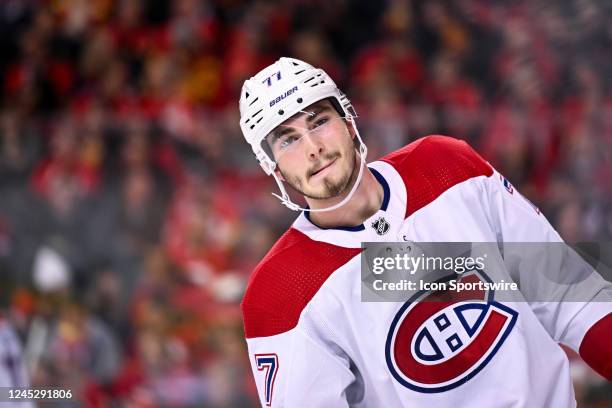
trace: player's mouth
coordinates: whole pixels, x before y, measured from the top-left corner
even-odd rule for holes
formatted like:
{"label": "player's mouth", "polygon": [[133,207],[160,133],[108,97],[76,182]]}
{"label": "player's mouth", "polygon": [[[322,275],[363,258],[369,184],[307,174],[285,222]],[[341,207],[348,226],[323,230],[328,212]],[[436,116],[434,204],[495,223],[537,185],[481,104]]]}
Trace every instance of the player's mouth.
{"label": "player's mouth", "polygon": [[336,161],[338,157],[336,157],[326,165],[311,173],[312,174],[308,177],[310,178],[315,177],[320,177],[326,175],[330,170],[333,165]]}

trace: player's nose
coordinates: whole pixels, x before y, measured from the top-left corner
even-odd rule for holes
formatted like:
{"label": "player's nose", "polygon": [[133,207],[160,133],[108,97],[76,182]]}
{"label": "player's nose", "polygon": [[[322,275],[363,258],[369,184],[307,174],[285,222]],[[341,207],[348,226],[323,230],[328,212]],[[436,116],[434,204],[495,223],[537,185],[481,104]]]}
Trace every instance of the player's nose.
{"label": "player's nose", "polygon": [[308,155],[309,159],[318,159],[321,154],[322,154],[324,150],[324,146],[318,138],[314,138],[308,133],[302,136],[302,141],[307,155]]}

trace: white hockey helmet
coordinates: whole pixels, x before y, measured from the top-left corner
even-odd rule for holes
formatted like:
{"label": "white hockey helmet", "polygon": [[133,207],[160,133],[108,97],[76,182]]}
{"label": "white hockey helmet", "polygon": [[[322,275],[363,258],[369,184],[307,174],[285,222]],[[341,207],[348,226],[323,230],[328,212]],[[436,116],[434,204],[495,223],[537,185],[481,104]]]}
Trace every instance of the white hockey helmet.
{"label": "white hockey helmet", "polygon": [[361,179],[364,167],[367,149],[360,136],[354,122],[356,114],[349,100],[339,89],[326,72],[300,60],[286,57],[280,59],[244,82],[239,103],[240,113],[240,126],[246,140],[250,145],[259,163],[266,173],[273,176],[281,192],[281,196],[275,195],[288,207],[294,210],[304,210],[290,200],[281,180],[275,175],[276,161],[263,147],[266,136],[280,124],[313,103],[328,98],[342,117],[353,125],[359,145],[359,151],[361,158],[361,166],[358,178],[355,183],[352,190],[342,202],[326,209],[309,211],[329,211],[342,205],[350,199]]}

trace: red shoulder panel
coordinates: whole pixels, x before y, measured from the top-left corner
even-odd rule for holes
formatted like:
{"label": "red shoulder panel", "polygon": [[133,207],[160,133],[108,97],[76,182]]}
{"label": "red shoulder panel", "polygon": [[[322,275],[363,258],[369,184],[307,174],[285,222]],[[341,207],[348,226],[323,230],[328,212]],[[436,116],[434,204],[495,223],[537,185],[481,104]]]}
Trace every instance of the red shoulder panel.
{"label": "red shoulder panel", "polygon": [[442,193],[453,186],[471,178],[483,175],[490,176],[493,171],[492,167],[464,141],[446,136],[432,135],[417,140],[402,148],[380,159],[393,166],[401,176],[407,189],[407,202],[406,217],[433,201]]}
{"label": "red shoulder panel", "polygon": [[295,327],[303,310],[331,274],[359,253],[361,248],[345,248],[322,242],[314,241],[298,230],[290,228],[278,241],[255,269],[249,281],[241,306],[243,314],[246,338],[271,336],[285,332]]}
{"label": "red shoulder panel", "polygon": [[612,381],[612,347],[611,343],[612,335],[612,312],[597,322],[588,330],[583,339],[579,348],[579,353],[583,360],[588,364],[596,371],[609,381]]}

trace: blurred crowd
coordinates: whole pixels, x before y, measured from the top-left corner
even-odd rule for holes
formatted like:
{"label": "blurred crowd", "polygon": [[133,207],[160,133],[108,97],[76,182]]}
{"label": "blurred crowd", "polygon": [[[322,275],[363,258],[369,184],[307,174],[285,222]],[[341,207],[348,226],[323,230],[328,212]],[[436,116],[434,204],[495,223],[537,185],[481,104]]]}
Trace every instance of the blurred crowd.
{"label": "blurred crowd", "polygon": [[[251,407],[258,403],[243,339],[239,302],[251,270],[295,217],[269,194],[276,188],[257,165],[239,130],[237,102],[242,81],[281,56],[293,56],[325,69],[354,102],[371,161],[422,136],[436,132],[466,139],[540,208],[567,241],[609,241],[612,236],[612,5],[607,0],[426,0],[288,0],[284,2],[228,0],[3,0],[0,4],[0,303],[22,338],[33,385],[71,387],[80,406]],[[611,406],[610,389],[570,352],[580,407]]]}

